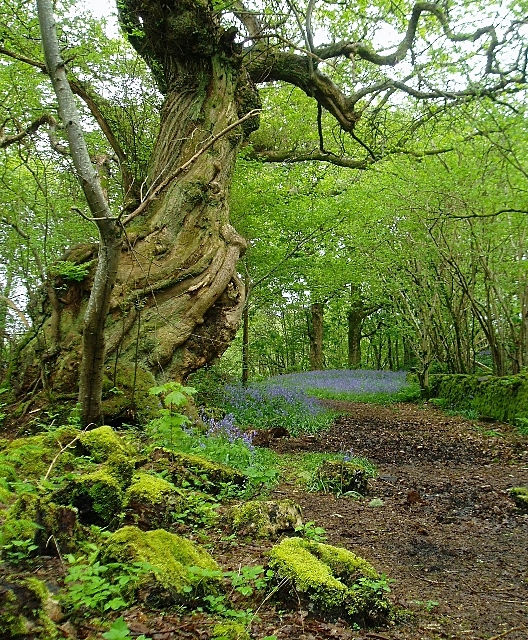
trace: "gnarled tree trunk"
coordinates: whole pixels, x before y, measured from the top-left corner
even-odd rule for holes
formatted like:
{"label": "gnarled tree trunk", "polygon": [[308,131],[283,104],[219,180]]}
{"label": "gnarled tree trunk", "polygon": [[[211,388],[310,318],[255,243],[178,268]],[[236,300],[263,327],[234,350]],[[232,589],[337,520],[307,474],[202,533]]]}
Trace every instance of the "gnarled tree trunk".
{"label": "gnarled tree trunk", "polygon": [[[149,64],[165,97],[159,132],[150,161],[148,179],[139,208],[122,220],[126,233],[105,327],[107,368],[112,370],[114,362],[128,364],[128,377],[139,368],[150,370],[157,377],[180,379],[221,354],[228,346],[238,328],[244,306],[245,288],[236,271],[237,262],[247,244],[229,223],[228,193],[238,150],[245,137],[258,126],[258,95],[242,66],[239,47],[233,40],[236,32],[222,28],[209,3],[198,0],[165,3],[125,0],[119,3],[120,19],[133,45]],[[52,383],[58,391],[72,390],[77,381],[83,317],[91,282],[87,280],[62,296],[61,349],[52,363]],[[80,247],[67,256],[69,260],[84,262],[95,256],[95,248]]]}

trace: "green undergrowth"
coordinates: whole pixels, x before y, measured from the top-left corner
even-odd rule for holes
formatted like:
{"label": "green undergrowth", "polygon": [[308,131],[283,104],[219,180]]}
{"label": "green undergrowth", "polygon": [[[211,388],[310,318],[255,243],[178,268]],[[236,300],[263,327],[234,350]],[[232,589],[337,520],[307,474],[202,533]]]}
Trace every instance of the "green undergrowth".
{"label": "green undergrowth", "polygon": [[[119,614],[134,605],[151,609],[175,607],[208,615],[220,638],[234,630],[249,629],[259,605],[267,601],[278,587],[272,566],[241,567],[235,572],[223,572],[214,558],[215,541],[221,535],[238,535],[222,516],[235,504],[244,504],[252,497],[260,508],[270,490],[280,479],[295,480],[305,489],[340,492],[317,474],[326,462],[356,466],[370,478],[377,472],[367,460],[347,454],[325,454],[309,453],[298,456],[281,456],[267,448],[253,446],[250,430],[244,430],[225,415],[205,421],[190,417],[189,407],[194,389],[171,382],[151,390],[162,405],[158,417],[139,429],[118,432],[108,426],[82,431],[75,420],[63,426],[41,425],[41,433],[11,442],[3,441],[0,447],[0,554],[9,571],[30,573],[43,564],[42,556],[58,556],[65,567],[65,576],[56,594],[64,614],[74,624],[91,624],[108,640],[130,637],[130,631]],[[302,524],[299,506],[292,506],[299,511],[298,520],[292,517],[291,534],[316,543],[324,539],[324,530],[311,522]],[[351,612],[357,595],[355,588],[347,583],[346,611]]]}
{"label": "green undergrowth", "polygon": [[[281,477],[287,481],[294,482],[304,489],[310,491],[320,491],[340,494],[339,488],[331,481],[320,473],[326,462],[330,461],[355,465],[362,470],[367,478],[375,478],[378,473],[376,466],[365,457],[352,455],[351,453],[339,454],[316,452],[308,452],[306,453],[281,455],[278,461]],[[361,497],[361,495],[351,492],[349,497]]]}
{"label": "green undergrowth", "polygon": [[316,389],[318,388],[307,389],[308,394],[318,398],[363,403],[382,405],[386,405],[405,402],[417,402],[420,398],[420,387],[415,383],[410,383],[408,386],[396,392],[342,392],[329,389]]}

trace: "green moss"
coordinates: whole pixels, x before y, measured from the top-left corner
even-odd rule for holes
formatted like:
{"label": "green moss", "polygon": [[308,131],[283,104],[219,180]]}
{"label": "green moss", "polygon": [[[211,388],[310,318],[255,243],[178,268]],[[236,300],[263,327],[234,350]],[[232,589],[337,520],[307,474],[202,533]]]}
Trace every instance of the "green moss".
{"label": "green moss", "polygon": [[115,477],[124,491],[130,484],[135,470],[135,458],[131,457],[119,452],[110,455],[107,460],[105,466],[109,473]]}
{"label": "green moss", "polygon": [[131,454],[131,449],[126,444],[114,431],[110,426],[105,425],[89,431],[83,432],[80,437],[80,441],[82,445],[87,451],[94,461],[98,463],[106,461],[111,454],[120,453],[124,455]]}
{"label": "green moss", "polygon": [[349,584],[359,577],[378,578],[379,574],[369,562],[350,551],[341,547],[336,547],[331,545],[304,540],[303,544],[311,553],[332,569],[333,574],[344,580]]}
{"label": "green moss", "polygon": [[156,448],[151,453],[149,462],[154,470],[158,472],[165,471],[169,473],[171,481],[179,487],[184,483],[213,494],[218,493],[226,483],[244,487],[247,481],[247,476],[228,466],[210,461],[200,456],[171,451],[161,448]]}
{"label": "green moss", "polygon": [[71,504],[79,509],[79,518],[86,524],[108,525],[114,522],[121,512],[123,504],[124,495],[119,482],[105,466],[95,471],[81,476],[75,480],[72,487],[72,499]]}
{"label": "green moss", "polygon": [[243,624],[235,622],[222,622],[214,625],[211,640],[250,640],[250,635]]}
{"label": "green moss", "polygon": [[25,578],[14,574],[0,579],[0,637],[5,638],[31,638],[45,640],[53,640],[62,636],[58,631],[50,616],[50,611],[58,606],[52,599],[44,584],[36,578]]}
{"label": "green moss", "polygon": [[108,538],[103,557],[105,561],[131,562],[138,561],[147,563],[153,567],[153,571],[149,574],[149,590],[153,591],[152,596],[156,598],[160,591],[165,592],[162,597],[178,602],[189,601],[191,589],[194,596],[210,593],[217,593],[221,584],[220,575],[207,576],[189,572],[189,567],[197,567],[206,572],[219,572],[219,567],[212,557],[203,549],[186,539],[161,529],[144,532],[134,526],[127,526],[118,530]]}
{"label": "green moss", "polygon": [[268,538],[276,535],[281,532],[294,529],[302,524],[300,507],[290,500],[281,501],[247,501],[233,507],[228,515],[234,529],[259,538]]}
{"label": "green moss", "polygon": [[[19,478],[32,483],[45,476],[53,461],[54,474],[86,465],[86,461],[75,456],[76,448],[75,438],[81,433],[77,428],[70,426],[57,428],[51,432],[14,440],[9,445],[0,455],[0,465],[10,464]],[[67,449],[57,458],[58,453],[73,442],[72,447]]]}
{"label": "green moss", "polygon": [[270,550],[270,565],[276,572],[278,580],[288,579],[296,594],[309,602],[311,607],[322,612],[346,617],[365,626],[371,624],[383,624],[391,614],[391,606],[385,595],[388,590],[388,580],[378,573],[368,562],[345,549],[298,538],[287,538]]}
{"label": "green moss", "polygon": [[333,576],[331,569],[323,562],[317,559],[306,546],[305,542],[298,538],[287,538],[270,550],[270,565],[278,574],[281,579],[288,578],[294,586],[297,592],[304,594],[321,609],[328,610],[344,605],[348,592],[347,586],[339,580]]}
{"label": "green moss", "polygon": [[44,475],[59,449],[60,450],[58,446],[56,452],[46,442],[46,436],[41,435],[24,438],[14,439],[10,444],[2,453],[2,458],[12,464],[18,475],[29,481],[34,481]]}
{"label": "green moss", "polygon": [[473,409],[480,415],[503,421],[514,422],[516,418],[528,418],[528,374],[501,377],[466,375],[436,374],[431,377],[430,396],[442,399],[444,408],[459,410]]}
{"label": "green moss", "polygon": [[5,520],[0,531],[0,538],[3,545],[11,544],[15,541],[28,541],[32,544],[37,546],[40,553],[51,555],[55,552],[55,546],[48,544],[52,536],[62,552],[68,552],[75,545],[80,529],[78,524],[76,511],[68,506],[56,504],[52,499],[52,495],[41,496],[37,494],[22,494],[11,507],[7,510]]}
{"label": "green moss", "polygon": [[524,513],[528,513],[528,487],[516,487],[511,489],[510,490],[510,494],[516,505],[519,510]]}
{"label": "green moss", "polygon": [[181,492],[173,485],[165,480],[145,473],[139,473],[134,476],[132,483],[126,491],[124,504],[124,524],[133,524],[144,530],[158,528],[170,527],[173,522],[173,513],[181,513],[182,507]]}
{"label": "green moss", "polygon": [[156,384],[152,374],[145,369],[131,364],[119,364],[115,370],[113,365],[106,368],[103,385],[103,412],[107,420],[114,422],[120,420],[127,422],[144,423],[157,415],[157,404],[149,393],[149,389]]}
{"label": "green moss", "polygon": [[176,494],[180,497],[181,493],[173,484],[161,478],[145,473],[139,473],[134,476],[132,483],[129,487],[126,494],[127,501],[129,502],[135,499],[142,500],[146,500],[153,504],[157,504],[165,502],[169,496]]}

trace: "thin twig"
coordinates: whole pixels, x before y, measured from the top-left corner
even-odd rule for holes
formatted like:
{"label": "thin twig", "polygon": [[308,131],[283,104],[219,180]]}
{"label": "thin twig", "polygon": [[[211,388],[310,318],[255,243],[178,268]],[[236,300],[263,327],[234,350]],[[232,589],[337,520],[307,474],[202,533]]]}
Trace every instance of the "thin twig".
{"label": "thin twig", "polygon": [[61,454],[73,445],[73,443],[77,441],[78,440],[80,436],[78,435],[68,444],[60,449],[60,450],[54,458],[51,463],[46,474],[45,475],[42,481],[44,482],[48,479],[52,469],[57,461]]}
{"label": "thin twig", "polygon": [[514,627],[506,631],[494,636],[489,638],[488,640],[497,640],[506,636],[514,632],[523,630],[527,629],[527,627],[523,625],[521,626]]}

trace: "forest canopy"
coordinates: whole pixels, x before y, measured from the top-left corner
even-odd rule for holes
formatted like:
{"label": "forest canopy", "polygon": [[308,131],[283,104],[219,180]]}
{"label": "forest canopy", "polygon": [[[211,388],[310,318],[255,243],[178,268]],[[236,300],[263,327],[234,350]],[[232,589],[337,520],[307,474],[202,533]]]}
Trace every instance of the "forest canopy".
{"label": "forest canopy", "polygon": [[[415,368],[425,387],[429,371],[516,373],[528,365],[525,163],[526,3],[442,2],[238,2],[118,0],[119,33],[108,35],[104,22],[75,2],[38,3],[40,19],[31,3],[5,0],[0,45],[0,118],[2,254],[0,311],[2,384],[21,397],[78,397],[83,405],[83,422],[101,422],[103,390],[129,383],[133,405],[138,385],[183,378],[221,356],[244,325],[224,363],[249,375],[328,367]],[[66,117],[59,107],[58,73],[71,92],[89,159],[90,181],[80,175]],[[55,62],[43,54],[42,43],[52,26],[58,35]],[[92,177],[104,196],[98,205],[89,199]],[[105,302],[98,303],[99,282],[106,283]]]}

